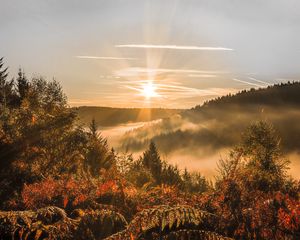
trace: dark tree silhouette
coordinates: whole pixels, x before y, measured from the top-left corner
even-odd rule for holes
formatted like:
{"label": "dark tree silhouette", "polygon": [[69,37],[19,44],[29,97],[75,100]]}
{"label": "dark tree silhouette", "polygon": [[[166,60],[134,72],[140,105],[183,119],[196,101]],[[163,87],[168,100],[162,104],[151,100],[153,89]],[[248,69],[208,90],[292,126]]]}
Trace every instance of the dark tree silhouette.
{"label": "dark tree silhouette", "polygon": [[29,89],[29,82],[21,68],[19,68],[17,81],[17,91],[19,98],[19,102],[21,103],[23,99],[24,100],[28,93]]}
{"label": "dark tree silhouette", "polygon": [[11,80],[12,81],[7,80],[8,74],[8,67],[5,68],[4,65],[3,61],[3,57],[1,58],[0,59],[0,112],[3,114],[10,103],[11,97],[13,94],[13,81]]}
{"label": "dark tree silhouette", "polygon": [[149,145],[149,148],[143,153],[142,160],[144,166],[149,169],[157,183],[158,184],[162,183],[161,182],[162,166],[162,161],[159,154],[156,146],[154,142],[151,141]]}

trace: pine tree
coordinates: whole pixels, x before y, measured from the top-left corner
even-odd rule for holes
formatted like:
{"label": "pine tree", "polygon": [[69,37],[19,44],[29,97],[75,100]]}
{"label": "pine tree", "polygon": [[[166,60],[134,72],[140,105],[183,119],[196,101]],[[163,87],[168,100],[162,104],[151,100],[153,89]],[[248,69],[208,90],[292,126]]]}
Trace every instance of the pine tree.
{"label": "pine tree", "polygon": [[89,126],[89,129],[92,136],[96,138],[98,137],[97,131],[98,129],[95,119],[93,118]]}
{"label": "pine tree", "polygon": [[142,162],[145,167],[149,169],[157,183],[158,184],[162,183],[161,182],[162,166],[163,164],[157,149],[155,143],[151,141],[148,149],[143,153]]}
{"label": "pine tree", "polygon": [[93,176],[98,176],[101,169],[108,169],[114,164],[116,156],[114,151],[113,148],[110,152],[107,142],[107,140],[101,136],[102,135],[98,133],[98,129],[94,118],[92,120],[89,127],[89,137],[87,147],[87,152],[85,156],[85,164],[87,169],[92,175]]}
{"label": "pine tree", "polygon": [[0,58],[0,110],[3,110],[0,112],[5,112],[5,111],[7,107],[11,101],[12,100],[11,97],[13,94],[13,81],[9,81],[7,80],[8,74],[8,67],[4,68],[3,58],[4,57]]}
{"label": "pine tree", "polygon": [[24,98],[25,98],[28,93],[29,89],[29,83],[24,73],[21,68],[19,68],[17,82],[17,89],[20,101],[20,104]]}

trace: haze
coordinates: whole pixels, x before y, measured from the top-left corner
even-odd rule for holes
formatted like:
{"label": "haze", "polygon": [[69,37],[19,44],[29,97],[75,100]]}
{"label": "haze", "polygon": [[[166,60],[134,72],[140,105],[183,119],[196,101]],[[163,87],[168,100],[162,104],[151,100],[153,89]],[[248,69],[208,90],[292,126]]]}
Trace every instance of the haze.
{"label": "haze", "polygon": [[11,78],[21,66],[28,75],[40,74],[49,79],[55,78],[60,81],[68,96],[70,105],[97,105],[119,107],[155,107],[188,108],[214,97],[247,88],[266,86],[275,83],[299,79],[300,48],[299,43],[300,2],[295,0],[238,1],[234,0],[214,1],[161,1],[157,0],[145,1],[138,0],[134,1],[121,0],[117,1],[42,1],[2,0],[0,20],[0,51],[10,68]]}

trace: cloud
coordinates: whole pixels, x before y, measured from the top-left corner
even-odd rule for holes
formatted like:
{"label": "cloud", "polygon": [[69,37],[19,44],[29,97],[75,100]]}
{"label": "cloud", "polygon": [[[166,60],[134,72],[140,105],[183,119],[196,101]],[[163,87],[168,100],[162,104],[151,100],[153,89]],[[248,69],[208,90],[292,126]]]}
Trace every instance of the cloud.
{"label": "cloud", "polygon": [[144,44],[127,44],[123,45],[115,45],[115,47],[120,48],[137,48],[156,49],[165,49],[184,50],[193,50],[210,51],[232,51],[234,50],[230,48],[220,47],[209,47],[191,46],[187,46],[169,45],[162,45]]}
{"label": "cloud", "polygon": [[253,83],[246,81],[234,78],[232,80],[243,83],[250,85],[252,85],[258,87],[266,87],[264,85],[260,85],[260,84]]}
{"label": "cloud", "polygon": [[188,74],[225,74],[229,72],[221,71],[211,71],[205,70],[185,69],[176,69],[156,68],[149,68],[133,67],[129,67],[131,68],[127,68],[116,71],[116,75],[119,76],[127,77],[131,76],[135,76],[139,74],[146,73],[156,74],[169,73]]}
{"label": "cloud", "polygon": [[180,97],[189,97],[214,96],[218,96],[227,94],[230,92],[236,92],[236,90],[234,89],[212,88],[205,88],[201,89],[187,86],[183,86],[179,84],[169,83],[160,83],[153,81],[147,80],[144,80],[140,81],[124,81],[120,82],[122,87],[133,90],[136,92],[141,93],[145,92],[143,90],[144,86],[150,82],[152,82],[155,88],[157,95],[156,97],[161,98],[165,98],[172,99]]}
{"label": "cloud", "polygon": [[75,56],[76,58],[85,59],[92,59],[107,60],[137,60],[137,58],[133,58],[119,57],[109,57],[93,56]]}
{"label": "cloud", "polygon": [[267,85],[271,84],[270,83],[260,80],[257,79],[252,77],[248,77],[249,79],[254,81],[260,83]]}
{"label": "cloud", "polygon": [[218,76],[214,74],[213,74],[190,74],[187,76],[194,78],[214,78]]}

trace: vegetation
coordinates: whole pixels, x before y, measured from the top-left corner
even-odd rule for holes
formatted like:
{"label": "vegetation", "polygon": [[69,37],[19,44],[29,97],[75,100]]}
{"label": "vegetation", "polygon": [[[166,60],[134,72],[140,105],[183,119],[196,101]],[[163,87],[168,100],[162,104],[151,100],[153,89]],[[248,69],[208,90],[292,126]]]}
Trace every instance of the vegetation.
{"label": "vegetation", "polygon": [[298,93],[300,89],[300,82],[292,82],[288,81],[287,83],[283,83],[270,86],[266,88],[262,88],[257,90],[253,88],[249,90],[244,90],[234,95],[230,94],[207,101],[202,105],[195,106],[194,110],[202,110],[202,108],[210,107],[214,106],[240,104],[246,105],[250,103],[252,104],[265,105],[271,105],[271,106],[284,104],[284,105],[288,104],[292,104],[298,106],[300,102],[298,97]]}
{"label": "vegetation", "polygon": [[74,110],[78,115],[80,124],[88,125],[94,118],[98,125],[103,126],[113,126],[121,124],[139,122],[145,122],[169,117],[173,115],[181,112],[182,110],[173,109],[155,108],[116,108],[106,107],[84,106],[74,108]]}
{"label": "vegetation", "polygon": [[126,133],[120,144],[126,149],[130,151],[142,151],[152,139],[159,147],[160,151],[165,154],[172,154],[179,151],[185,155],[190,155],[191,152],[205,158],[218,154],[219,150],[232,148],[239,143],[241,132],[254,122],[264,120],[272,123],[280,134],[281,138],[284,143],[283,148],[284,153],[291,154],[298,152],[299,148],[300,134],[299,121],[300,115],[298,94],[300,90],[300,82],[288,82],[260,89],[244,90],[234,95],[231,94],[211,100],[202,104],[156,123],[138,128]]}
{"label": "vegetation", "polygon": [[240,142],[233,149],[227,159],[220,160],[218,173],[215,183],[210,183],[198,172],[190,172],[169,164],[162,159],[159,153],[159,147],[152,141],[139,159],[134,159],[131,155],[121,154],[109,148],[107,142],[97,131],[96,121],[92,119],[89,130],[77,125],[76,114],[67,105],[66,97],[57,81],[47,81],[42,78],[28,79],[20,69],[17,80],[8,80],[8,70],[4,66],[1,58],[0,67],[0,209],[0,239],[148,239],[298,239],[300,235],[300,206],[299,197],[300,183],[288,176],[287,171],[290,163],[283,157],[280,146],[280,140],[271,124],[261,121],[253,123],[245,130]]}

